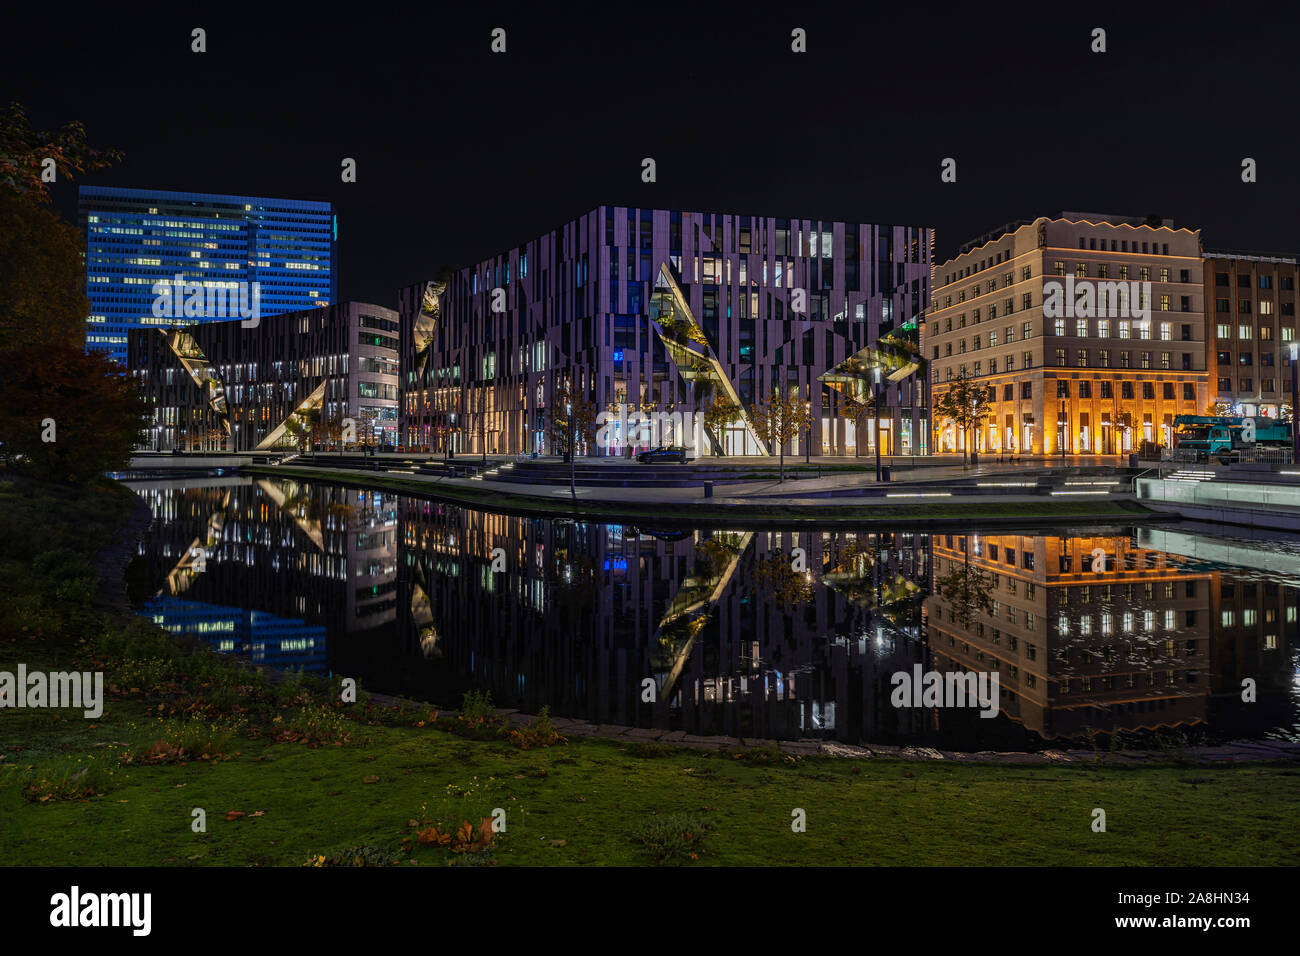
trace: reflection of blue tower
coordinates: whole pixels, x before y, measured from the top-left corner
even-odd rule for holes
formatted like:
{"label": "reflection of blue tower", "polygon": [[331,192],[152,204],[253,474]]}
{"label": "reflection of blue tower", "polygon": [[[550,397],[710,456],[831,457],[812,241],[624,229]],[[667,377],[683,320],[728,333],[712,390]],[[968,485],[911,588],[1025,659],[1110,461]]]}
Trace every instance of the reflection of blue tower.
{"label": "reflection of blue tower", "polygon": [[326,654],[326,631],[324,625],[310,625],[301,620],[282,618],[268,612],[163,597],[146,602],[141,609],[140,614],[172,633],[189,635],[205,641],[219,652],[235,654],[257,663],[280,668],[299,667],[310,672],[323,672],[327,669]]}

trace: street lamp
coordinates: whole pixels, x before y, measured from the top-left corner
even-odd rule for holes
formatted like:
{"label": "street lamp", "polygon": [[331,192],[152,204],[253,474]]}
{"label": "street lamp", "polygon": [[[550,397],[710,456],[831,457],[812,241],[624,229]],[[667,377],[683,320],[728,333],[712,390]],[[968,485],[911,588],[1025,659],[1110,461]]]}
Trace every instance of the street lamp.
{"label": "street lamp", "polygon": [[566,402],[565,408],[567,419],[569,423],[569,433],[568,450],[570,462],[570,489],[572,498],[576,498],[575,475],[576,464],[575,460],[576,428],[571,403]]}
{"label": "street lamp", "polygon": [[1297,402],[1300,395],[1300,379],[1298,379],[1297,363],[1300,358],[1300,342],[1293,341],[1290,346],[1291,384],[1292,411],[1291,420],[1293,455],[1292,464],[1300,462],[1300,432],[1297,428]]}
{"label": "street lamp", "polygon": [[881,447],[880,408],[881,398],[881,389],[880,385],[881,373],[880,367],[876,366],[874,374],[875,380],[873,386],[873,402],[875,417],[876,482],[881,482],[882,476]]}
{"label": "street lamp", "polygon": [[1066,405],[1063,398],[1061,404],[1060,413],[1058,417],[1059,443],[1061,457],[1064,462],[1066,455],[1066,429],[1067,425],[1066,414]]}

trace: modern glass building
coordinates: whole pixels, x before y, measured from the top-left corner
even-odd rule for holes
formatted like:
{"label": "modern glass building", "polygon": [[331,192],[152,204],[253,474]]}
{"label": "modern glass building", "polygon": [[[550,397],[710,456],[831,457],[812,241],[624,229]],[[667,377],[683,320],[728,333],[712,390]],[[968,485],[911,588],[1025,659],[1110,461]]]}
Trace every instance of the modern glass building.
{"label": "modern glass building", "polygon": [[270,316],[336,302],[336,218],[331,203],[215,194],[107,187],[80,187],[78,217],[86,239],[87,294],[92,308],[87,320],[87,348],[108,350],[117,361],[126,363],[128,329],[236,318],[252,321],[252,315]]}
{"label": "modern glass building", "polygon": [[253,328],[238,320],[131,330],[128,336],[127,367],[150,406],[152,419],[143,447],[162,451],[175,449],[244,451],[294,447],[296,426],[310,426],[310,440],[320,447],[396,445],[398,434],[398,313],[367,303],[345,302],[327,307],[301,310],[263,319]]}
{"label": "modern glass building", "polygon": [[[924,454],[928,429],[926,380],[914,362],[881,367],[877,345],[914,337],[918,316],[929,299],[932,230],[926,227],[609,206],[600,206],[512,250],[455,271],[444,281],[424,283],[401,290],[403,438],[410,446],[492,453],[549,452],[548,409],[559,392],[582,394],[615,424],[602,432],[588,455],[620,455],[647,441],[640,415],[677,415],[684,426],[671,441],[696,446],[697,454],[777,454],[754,430],[754,409],[777,391],[807,403],[813,427],[787,447],[787,454],[856,455],[875,448],[875,416],[864,422],[876,386],[883,389],[880,416],[883,449],[890,454]],[[730,424],[701,430],[683,424],[719,400],[740,410]]]}

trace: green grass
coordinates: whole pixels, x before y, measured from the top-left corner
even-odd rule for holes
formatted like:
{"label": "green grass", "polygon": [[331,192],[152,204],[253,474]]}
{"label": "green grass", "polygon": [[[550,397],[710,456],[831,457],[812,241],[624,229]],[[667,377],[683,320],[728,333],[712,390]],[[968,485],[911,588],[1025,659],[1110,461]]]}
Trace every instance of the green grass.
{"label": "green grass", "polygon": [[[314,861],[454,865],[888,865],[1297,865],[1296,842],[1278,839],[1300,810],[1300,770],[1284,765],[1184,766],[1176,764],[1023,766],[788,757],[772,750],[736,755],[642,743],[581,739],[523,750],[502,737],[503,728],[378,707],[366,698],[346,706],[326,682],[297,676],[280,685],[211,651],[186,648],[145,620],[95,611],[84,601],[84,587],[95,582],[94,564],[71,558],[98,552],[127,513],[128,500],[114,487],[74,493],[10,485],[0,478],[0,498],[11,518],[0,541],[0,588],[25,600],[7,602],[0,638],[0,667],[103,669],[111,691],[102,718],[90,722],[74,711],[0,710],[0,857],[8,865],[300,865]],[[501,809],[507,829],[482,852],[455,853],[451,846],[419,844],[419,834],[479,826]],[[1092,810],[1107,812],[1108,833],[1092,832]],[[795,809],[806,812],[806,833],[790,829]],[[206,832],[192,830],[196,807],[206,812]]]}
{"label": "green grass", "polygon": [[[474,823],[504,808],[507,827],[487,855],[501,865],[624,865],[654,862],[639,835],[683,814],[708,823],[694,862],[677,855],[664,862],[722,865],[802,864],[931,865],[1296,865],[1300,847],[1276,838],[1300,810],[1297,770],[1271,766],[1189,769],[1176,767],[1113,768],[916,763],[819,758],[775,766],[756,765],[719,753],[679,750],[654,760],[634,757],[615,741],[576,741],[542,750],[520,751],[504,743],[470,741],[427,727],[363,727],[359,741],[341,748],[249,742],[228,762],[119,768],[106,795],[79,801],[28,802],[11,786],[0,787],[0,851],[9,865],[297,865],[342,847],[367,845],[398,852],[403,865],[465,862],[445,849],[403,845],[418,832],[408,822]],[[131,719],[128,708],[116,707],[114,716],[86,738],[112,736],[112,724]],[[1090,830],[1094,807],[1107,810],[1107,833]],[[191,832],[192,809],[207,812],[207,833]],[[792,810],[806,810],[807,832],[791,832]],[[226,821],[228,811],[265,814]]]}
{"label": "green grass", "polygon": [[[682,513],[676,523],[704,523],[720,527],[830,525],[850,522],[857,526],[909,524],[915,527],[980,523],[1025,525],[1035,523],[1141,520],[1159,516],[1134,502],[1041,500],[1033,501],[966,500],[907,504],[884,503],[876,499],[806,505],[772,503],[716,505],[702,499],[671,499],[672,507]],[[643,503],[509,493],[479,485],[470,486],[404,478],[377,472],[286,466],[279,467],[243,465],[240,473],[285,478],[314,479],[351,487],[374,488],[513,514],[584,517],[633,522],[665,522],[664,502]]]}

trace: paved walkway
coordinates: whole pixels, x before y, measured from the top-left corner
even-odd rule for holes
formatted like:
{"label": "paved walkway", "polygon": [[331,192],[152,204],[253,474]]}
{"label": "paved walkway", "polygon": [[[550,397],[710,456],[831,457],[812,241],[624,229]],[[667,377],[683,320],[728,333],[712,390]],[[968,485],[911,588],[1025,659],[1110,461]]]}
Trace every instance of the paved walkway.
{"label": "paved walkway", "polygon": [[[702,487],[638,487],[584,486],[579,481],[572,496],[568,484],[535,484],[491,479],[460,478],[400,472],[372,472],[341,468],[337,474],[357,479],[386,475],[422,484],[545,499],[637,503],[708,501],[717,505],[795,503],[808,508],[840,508],[858,503],[853,496],[826,497],[825,493],[878,487],[873,472],[836,472],[819,477],[798,477],[789,471],[784,482],[772,479],[714,484],[714,497],[705,500]],[[942,486],[942,481],[960,478],[988,478],[991,483],[1006,484],[1006,492],[983,496],[992,503],[1044,501],[1042,494],[1016,493],[1011,481],[1033,481],[1023,465],[1015,468],[982,465],[978,467],[932,466],[903,472],[883,487],[890,503],[938,503],[952,492]],[[1121,478],[1122,484],[1106,488],[1080,490],[1109,490],[1111,494],[1080,495],[1077,500],[1131,500],[1132,496],[1128,481]],[[286,478],[292,475],[294,464],[283,466]],[[328,468],[327,461],[303,467]],[[880,500],[874,495],[860,499],[862,503]]]}

